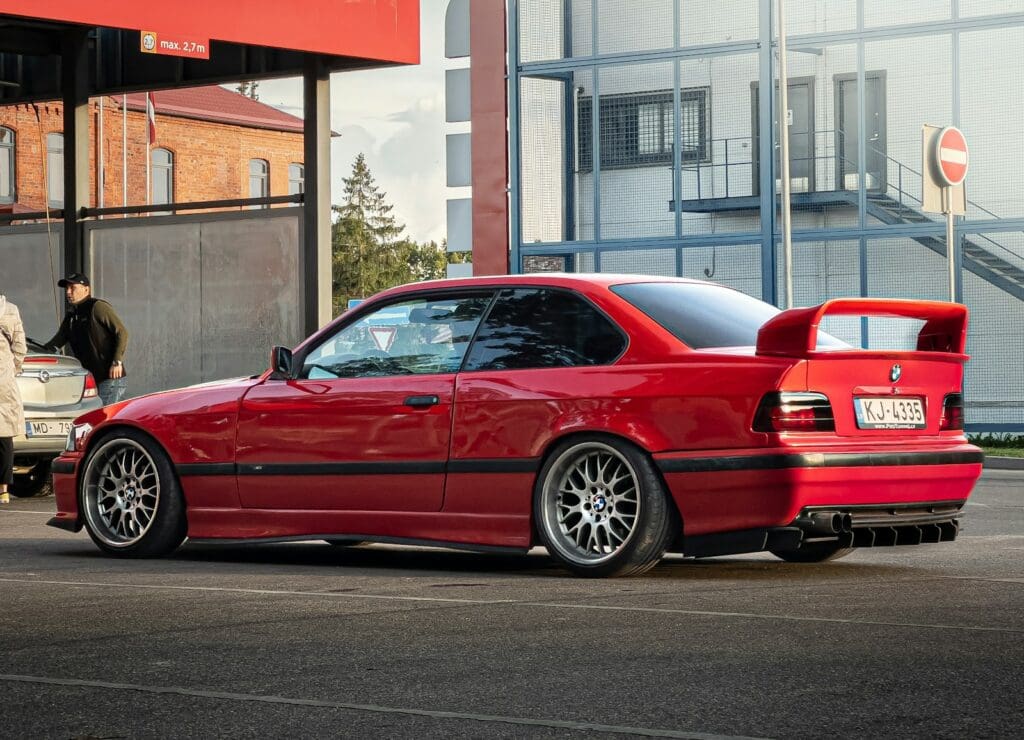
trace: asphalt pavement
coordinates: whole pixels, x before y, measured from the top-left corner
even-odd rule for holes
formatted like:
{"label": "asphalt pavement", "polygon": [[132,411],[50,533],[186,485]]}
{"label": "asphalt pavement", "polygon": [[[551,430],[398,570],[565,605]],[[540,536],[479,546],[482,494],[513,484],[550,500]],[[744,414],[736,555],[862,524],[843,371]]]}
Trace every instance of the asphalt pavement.
{"label": "asphalt pavement", "polygon": [[298,736],[456,738],[586,737],[1020,737],[1024,703],[1024,471],[987,470],[965,512],[960,538],[955,543],[858,551],[843,560],[821,565],[786,564],[764,554],[692,561],[673,556],[640,578],[593,581],[568,577],[539,549],[520,557],[377,545],[341,549],[317,542],[240,547],[187,545],[167,560],[125,561],[103,557],[87,538],[43,526],[53,511],[53,497],[17,500],[0,511],[0,736],[24,738],[268,737]]}

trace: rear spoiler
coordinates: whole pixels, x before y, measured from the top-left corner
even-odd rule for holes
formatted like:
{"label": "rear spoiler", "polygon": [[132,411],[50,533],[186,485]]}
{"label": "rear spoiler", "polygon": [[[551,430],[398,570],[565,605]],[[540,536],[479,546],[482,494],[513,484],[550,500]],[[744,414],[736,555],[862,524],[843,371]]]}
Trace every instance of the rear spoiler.
{"label": "rear spoiler", "polygon": [[968,311],[962,304],[931,301],[855,298],[831,300],[814,307],[792,309],[781,312],[765,323],[758,332],[756,353],[760,355],[803,357],[816,350],[819,324],[825,315],[837,315],[918,319],[926,322],[918,335],[917,350],[963,354],[965,349]]}

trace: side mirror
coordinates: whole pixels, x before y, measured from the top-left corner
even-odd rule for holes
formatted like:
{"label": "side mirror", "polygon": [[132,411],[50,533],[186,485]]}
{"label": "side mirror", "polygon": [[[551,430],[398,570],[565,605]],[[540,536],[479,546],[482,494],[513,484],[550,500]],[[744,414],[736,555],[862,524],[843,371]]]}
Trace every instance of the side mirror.
{"label": "side mirror", "polygon": [[288,348],[281,346],[274,346],[271,351],[271,360],[270,365],[272,372],[271,378],[276,379],[287,379],[291,377],[292,369],[292,351]]}

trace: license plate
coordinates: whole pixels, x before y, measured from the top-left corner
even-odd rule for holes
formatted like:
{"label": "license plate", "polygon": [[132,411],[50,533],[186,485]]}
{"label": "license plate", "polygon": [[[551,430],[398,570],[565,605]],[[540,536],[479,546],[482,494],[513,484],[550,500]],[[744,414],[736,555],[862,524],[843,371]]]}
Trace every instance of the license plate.
{"label": "license plate", "polygon": [[26,437],[66,437],[71,430],[73,423],[72,421],[58,420],[50,420],[46,421],[26,421]]}
{"label": "license plate", "polygon": [[855,398],[854,402],[858,429],[922,429],[926,427],[923,404],[921,398],[891,397],[865,397]]}

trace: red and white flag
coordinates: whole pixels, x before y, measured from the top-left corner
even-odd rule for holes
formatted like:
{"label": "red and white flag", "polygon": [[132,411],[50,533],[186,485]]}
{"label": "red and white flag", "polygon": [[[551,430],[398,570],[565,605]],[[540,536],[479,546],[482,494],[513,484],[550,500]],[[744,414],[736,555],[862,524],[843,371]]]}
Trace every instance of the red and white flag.
{"label": "red and white flag", "polygon": [[153,92],[147,92],[147,118],[148,144],[152,145],[155,141],[156,137],[155,100]]}

